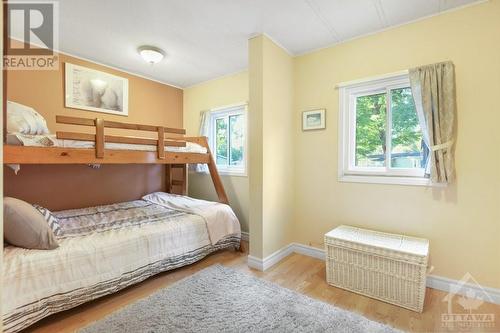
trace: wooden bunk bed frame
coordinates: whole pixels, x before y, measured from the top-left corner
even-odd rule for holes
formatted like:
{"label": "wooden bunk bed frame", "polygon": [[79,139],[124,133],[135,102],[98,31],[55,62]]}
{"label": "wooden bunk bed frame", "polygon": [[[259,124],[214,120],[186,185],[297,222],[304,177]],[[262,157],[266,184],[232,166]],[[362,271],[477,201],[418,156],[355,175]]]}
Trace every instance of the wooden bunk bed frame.
{"label": "wooden bunk bed frame", "polygon": [[[181,186],[183,196],[187,191],[187,164],[207,164],[218,198],[221,203],[228,204],[228,199],[226,194],[206,137],[184,137],[185,130],[176,128],[128,123],[105,120],[98,118],[93,119],[87,118],[63,116],[56,116],[56,123],[70,125],[86,126],[95,128],[95,134],[60,131],[56,132],[56,138],[61,139],[95,142],[95,148],[36,147],[9,145],[4,143],[4,164],[166,164],[166,192],[170,193],[173,186]],[[156,151],[123,150],[105,149],[105,142],[144,145],[156,145]],[[152,132],[157,132],[157,138],[109,135],[105,134],[105,128]],[[165,147],[185,147],[187,142],[199,144],[207,149],[207,153],[175,152],[165,151]],[[182,179],[175,179],[173,169],[181,169]],[[4,119],[5,121],[6,108],[4,108]],[[175,135],[171,137],[167,135]]]}
{"label": "wooden bunk bed frame", "polygon": [[[229,204],[228,199],[219,174],[206,137],[183,137],[186,129],[181,129],[104,120],[100,118],[94,119],[64,116],[56,116],[56,123],[71,125],[90,126],[95,128],[95,134],[91,134],[71,132],[56,132],[57,138],[85,141],[95,141],[95,149],[51,147],[35,147],[6,145],[7,127],[7,86],[8,70],[3,70],[2,77],[3,87],[3,152],[4,164],[164,164],[166,168],[166,192],[170,193],[173,186],[180,186],[182,195],[187,194],[187,164],[207,164],[218,198],[220,203]],[[119,150],[105,149],[105,142],[147,145],[157,145],[156,152],[147,151]],[[105,128],[157,132],[157,138],[105,135]],[[181,147],[186,146],[186,142],[191,142],[199,144],[207,149],[207,154],[165,151],[165,146],[174,146]],[[8,13],[7,2],[3,2],[3,29],[2,33],[3,43],[3,57],[7,56],[8,30]],[[176,173],[171,169],[181,169],[182,179],[173,179]],[[165,136],[170,134],[177,135],[172,138]]]}

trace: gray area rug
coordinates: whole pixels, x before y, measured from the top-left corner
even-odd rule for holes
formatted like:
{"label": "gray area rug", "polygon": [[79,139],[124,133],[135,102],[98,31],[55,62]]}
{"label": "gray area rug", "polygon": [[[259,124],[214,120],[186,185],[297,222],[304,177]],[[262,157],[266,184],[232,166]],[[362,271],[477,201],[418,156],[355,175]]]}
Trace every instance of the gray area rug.
{"label": "gray area rug", "polygon": [[133,332],[317,332],[351,332],[356,333],[399,332],[391,327],[369,320],[357,314],[343,310],[255,277],[219,265],[215,265],[205,269],[120,310],[94,323],[80,331],[85,333],[100,332],[112,333]]}

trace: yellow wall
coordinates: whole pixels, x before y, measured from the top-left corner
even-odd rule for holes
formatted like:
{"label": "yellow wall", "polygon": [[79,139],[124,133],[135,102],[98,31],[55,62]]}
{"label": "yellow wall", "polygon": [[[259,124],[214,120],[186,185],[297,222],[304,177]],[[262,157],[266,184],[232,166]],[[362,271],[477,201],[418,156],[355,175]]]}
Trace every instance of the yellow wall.
{"label": "yellow wall", "polygon": [[[500,110],[496,98],[500,92],[500,0],[489,2],[448,13],[297,57],[292,59],[293,76],[287,73],[290,65],[288,56],[262,35],[249,41],[249,69],[250,109],[249,114],[250,130],[250,198],[246,197],[248,210],[251,234],[250,253],[261,259],[292,241],[322,247],[323,234],[342,223],[385,231],[424,237],[431,240],[431,263],[434,267],[432,274],[459,280],[468,271],[482,284],[500,289]],[[458,110],[458,137],[456,149],[457,181],[446,188],[348,183],[340,183],[337,178],[338,146],[338,93],[334,86],[341,82],[394,72],[443,60],[452,60],[456,66]],[[240,89],[247,79],[242,73],[238,80],[230,77],[203,84],[207,89],[190,88],[184,92],[185,126],[192,135],[197,131],[199,110],[241,101],[243,94]],[[327,108],[327,129],[322,131],[301,132],[301,112],[313,108]],[[247,187],[241,190],[233,184],[233,197],[247,194]],[[290,93],[293,97],[292,111],[287,112]],[[287,134],[289,126],[293,126],[291,138]],[[291,231],[289,224],[292,219],[294,224]],[[190,103],[200,103],[195,108]],[[288,86],[292,81],[294,90]],[[198,95],[191,92],[204,91]]]}
{"label": "yellow wall", "polygon": [[250,196],[249,219],[249,251],[250,255],[259,258],[263,258],[263,219],[262,217],[263,203],[263,114],[262,110],[263,102],[263,39],[258,37],[249,40],[249,115],[248,119],[249,123],[248,129],[249,151],[249,158],[248,162],[249,172],[249,192]]}
{"label": "yellow wall", "polygon": [[[468,271],[482,284],[500,289],[500,108],[498,98],[500,91],[500,1],[494,1],[445,14],[295,58],[295,118],[299,119],[302,111],[318,107],[327,109],[327,130],[303,133],[297,125],[296,132],[295,242],[319,246],[324,233],[340,224],[349,224],[379,230],[425,237],[431,241],[431,263],[435,268],[432,274],[459,279]],[[458,138],[456,148],[457,182],[445,188],[432,188],[409,186],[341,183],[337,180],[338,142],[338,92],[334,88],[337,83],[396,71],[451,59],[456,65],[458,112]]]}
{"label": "yellow wall", "polygon": [[290,243],[293,226],[293,211],[294,165],[293,140],[295,124],[294,118],[290,116],[293,112],[293,58],[264,35],[250,39],[249,46],[250,125],[250,164],[249,168],[250,176],[250,255],[260,258],[266,257],[286,245]]}
{"label": "yellow wall", "polygon": [[[184,127],[189,135],[197,136],[199,128],[199,120],[200,112],[206,110],[228,105],[247,102],[248,100],[248,74],[246,71],[237,74],[210,81],[193,86],[184,90]],[[244,176],[234,176],[222,175],[221,178],[229,198],[230,204],[238,217],[241,223],[243,231],[248,231],[248,218],[249,200],[248,177]],[[206,174],[189,173],[189,195],[198,198],[215,201],[218,201],[210,176]]]}

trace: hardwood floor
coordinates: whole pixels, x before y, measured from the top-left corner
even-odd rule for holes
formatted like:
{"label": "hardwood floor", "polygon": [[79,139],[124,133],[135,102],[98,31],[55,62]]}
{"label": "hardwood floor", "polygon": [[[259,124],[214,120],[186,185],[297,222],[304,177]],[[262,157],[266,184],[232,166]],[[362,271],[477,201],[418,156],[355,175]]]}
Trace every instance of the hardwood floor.
{"label": "hardwood floor", "polygon": [[388,324],[405,331],[420,332],[500,332],[500,306],[486,303],[482,304],[478,312],[486,314],[493,314],[495,321],[491,328],[457,329],[442,328],[441,315],[447,313],[447,303],[443,301],[446,293],[432,289],[427,289],[426,299],[423,314],[418,313],[378,301],[330,286],[325,281],[325,265],[323,261],[298,254],[291,255],[265,272],[261,272],[248,268],[246,262],[247,252],[222,251],[209,256],[195,264],[172,271],[157,275],[137,285],[78,307],[46,318],[25,331],[40,333],[73,332],[125,306],[149,295],[160,289],[168,286],[177,281],[211,265],[218,263],[273,282],[311,297],[350,311],[356,312],[376,321]]}

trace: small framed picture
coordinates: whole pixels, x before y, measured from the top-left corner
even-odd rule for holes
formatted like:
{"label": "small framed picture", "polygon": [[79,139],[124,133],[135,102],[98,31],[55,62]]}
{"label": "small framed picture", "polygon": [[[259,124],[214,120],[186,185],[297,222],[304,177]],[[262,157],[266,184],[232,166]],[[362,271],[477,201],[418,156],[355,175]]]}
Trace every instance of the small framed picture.
{"label": "small framed picture", "polygon": [[317,110],[304,111],[303,114],[302,125],[302,129],[303,131],[314,130],[325,129],[326,127],[325,116],[325,109],[315,109]]}

